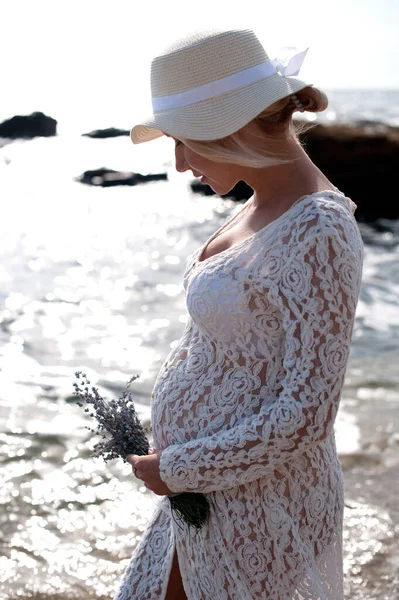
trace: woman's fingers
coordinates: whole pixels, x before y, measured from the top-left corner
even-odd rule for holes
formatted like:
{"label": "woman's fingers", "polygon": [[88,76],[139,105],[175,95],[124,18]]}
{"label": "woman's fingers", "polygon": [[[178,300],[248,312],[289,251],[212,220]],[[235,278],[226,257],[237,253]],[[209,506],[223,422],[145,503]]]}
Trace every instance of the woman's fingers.
{"label": "woman's fingers", "polygon": [[136,455],[128,455],[125,460],[132,465],[132,470],[134,474],[138,479],[139,477],[137,471],[136,463],[138,456]]}
{"label": "woman's fingers", "polygon": [[131,464],[133,472],[136,478],[142,481],[145,487],[158,495],[168,495],[172,492],[161,479],[159,465],[161,451],[157,451],[152,447],[148,449],[148,456],[140,455],[140,456],[132,454],[127,456],[125,460]]}
{"label": "woman's fingers", "polygon": [[[126,457],[125,460],[134,466],[135,466],[135,461],[140,457],[137,455],[131,454]],[[150,447],[148,451],[148,455],[151,455],[156,453],[156,450],[152,447]]]}

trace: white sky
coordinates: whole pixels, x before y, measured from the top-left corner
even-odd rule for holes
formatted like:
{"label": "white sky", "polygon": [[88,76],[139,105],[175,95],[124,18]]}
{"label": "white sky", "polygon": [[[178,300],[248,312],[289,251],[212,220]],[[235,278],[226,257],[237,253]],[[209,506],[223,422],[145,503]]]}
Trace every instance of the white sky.
{"label": "white sky", "polygon": [[[70,114],[100,113],[106,107],[113,107],[114,113],[120,108],[121,121],[129,100],[134,98],[136,109],[144,115],[149,104],[149,66],[151,57],[166,44],[190,30],[204,27],[233,26],[253,28],[262,40],[266,48],[282,45],[310,46],[300,77],[323,88],[399,88],[399,0],[281,0],[277,2],[246,0],[151,0],[0,0],[0,20],[2,24],[0,42],[1,77],[0,82],[0,117],[35,110],[51,111],[52,106],[61,107]],[[124,126],[115,119],[113,125]]]}

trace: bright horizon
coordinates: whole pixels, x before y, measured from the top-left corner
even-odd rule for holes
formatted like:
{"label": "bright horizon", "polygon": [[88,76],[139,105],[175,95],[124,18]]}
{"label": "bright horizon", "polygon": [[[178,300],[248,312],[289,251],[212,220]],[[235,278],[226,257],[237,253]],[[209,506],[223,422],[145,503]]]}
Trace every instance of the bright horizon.
{"label": "bright horizon", "polygon": [[54,110],[80,122],[87,122],[113,110],[115,126],[126,126],[126,114],[147,115],[150,108],[149,73],[151,58],[168,43],[192,29],[226,26],[253,28],[269,51],[279,46],[310,46],[300,74],[301,78],[324,89],[399,89],[399,49],[397,30],[399,19],[399,2],[395,0],[337,0],[333,2],[285,0],[284,4],[268,6],[253,0],[245,0],[245,7],[214,0],[202,0],[196,4],[172,0],[167,3],[155,0],[151,4],[122,0],[115,0],[112,4],[103,0],[14,0],[0,5],[0,17],[3,24],[0,49],[3,60],[1,78],[3,85],[0,119],[39,110],[51,114]]}

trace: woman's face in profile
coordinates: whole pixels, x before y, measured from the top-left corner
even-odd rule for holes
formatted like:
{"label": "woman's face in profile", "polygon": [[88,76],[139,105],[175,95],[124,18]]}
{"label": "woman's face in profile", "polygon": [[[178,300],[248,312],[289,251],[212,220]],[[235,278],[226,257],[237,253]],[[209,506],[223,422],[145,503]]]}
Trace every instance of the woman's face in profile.
{"label": "woman's face in profile", "polygon": [[194,177],[200,177],[202,183],[208,185],[217,193],[222,195],[228,193],[236,184],[242,178],[239,176],[240,166],[226,163],[217,162],[209,159],[195,152],[183,144],[183,142],[176,138],[172,138],[175,142],[175,166],[177,171],[182,173],[188,170],[192,171]]}

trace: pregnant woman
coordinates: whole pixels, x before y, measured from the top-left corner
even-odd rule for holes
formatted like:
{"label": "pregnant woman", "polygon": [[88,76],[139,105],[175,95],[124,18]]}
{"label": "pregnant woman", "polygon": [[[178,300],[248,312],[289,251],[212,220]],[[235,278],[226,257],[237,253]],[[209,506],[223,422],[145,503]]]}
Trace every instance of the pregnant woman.
{"label": "pregnant woman", "polygon": [[129,456],[135,475],[152,491],[161,496],[185,491],[205,494],[210,504],[210,517],[199,531],[175,523],[167,498],[158,505],[115,596],[116,600],[343,600],[342,539],[343,511],[343,478],[335,446],[334,427],[346,371],[362,274],[363,244],[354,215],[356,205],[329,181],[300,146],[292,116],[295,111],[321,112],[328,105],[325,94],[296,77],[306,53],[287,50],[284,57],[269,56],[253,30],[220,30],[194,33],[179,40],[154,59],[151,70],[153,117],[132,129],[131,140],[138,144],[167,134],[174,142],[177,171],[190,171],[219,194],[226,194],[241,179],[253,189],[253,196],[189,260],[184,280],[189,317],[183,335],[165,362],[155,384],[152,405],[153,451],[147,456]]}

